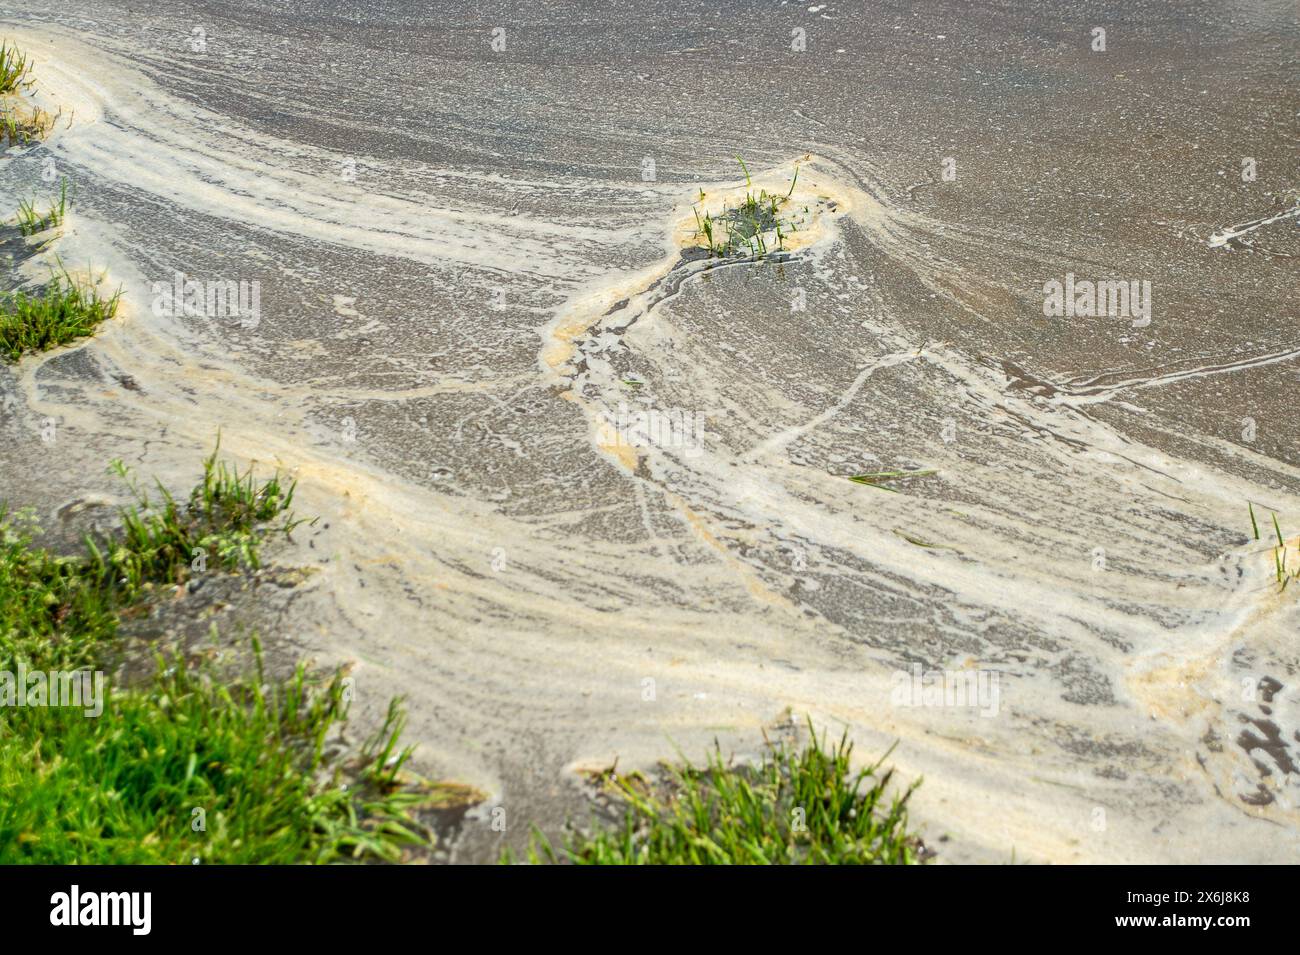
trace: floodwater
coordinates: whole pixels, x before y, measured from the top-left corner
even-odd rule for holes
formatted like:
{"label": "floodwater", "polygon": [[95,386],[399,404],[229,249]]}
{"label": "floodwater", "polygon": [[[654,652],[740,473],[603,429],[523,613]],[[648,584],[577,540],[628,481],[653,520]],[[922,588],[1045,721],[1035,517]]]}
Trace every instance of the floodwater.
{"label": "floodwater", "polygon": [[[39,279],[51,254],[124,290],[122,311],[89,342],[4,369],[0,496],[58,517],[70,503],[121,499],[102,465],[114,457],[183,490],[220,431],[225,452],[297,474],[300,512],[323,518],[279,559],[315,569],[279,638],[326,662],[352,661],[363,715],[404,694],[422,770],[477,784],[491,799],[467,824],[453,858],[477,860],[583,809],[573,770],[702,755],[714,739],[739,757],[759,751],[763,731],[806,716],[872,759],[889,748],[902,779],[922,777],[914,817],[945,862],[1289,862],[1300,847],[1300,581],[1279,592],[1268,536],[1274,512],[1300,568],[1300,345],[1295,3],[1257,2],[710,3],[133,2],[16,0],[3,12],[3,32],[36,55],[36,99],[64,115],[48,142],[0,160],[4,208],[71,179],[78,201],[60,240],[19,267]],[[746,191],[738,154],[761,189],[784,194],[802,222],[780,256],[713,267],[691,252],[695,203],[714,212]],[[187,313],[164,291],[186,281],[244,283],[241,314]],[[1122,281],[1130,308],[1052,307],[1052,289]],[[930,472],[872,487],[849,476],[897,469]]]}

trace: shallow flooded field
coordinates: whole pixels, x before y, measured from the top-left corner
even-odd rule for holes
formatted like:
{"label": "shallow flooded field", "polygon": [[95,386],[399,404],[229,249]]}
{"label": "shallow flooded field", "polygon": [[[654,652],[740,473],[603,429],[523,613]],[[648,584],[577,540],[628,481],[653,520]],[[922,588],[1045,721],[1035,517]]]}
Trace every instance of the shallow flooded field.
{"label": "shallow flooded field", "polygon": [[[42,147],[11,148],[0,161],[4,209],[69,179],[77,197],[55,250],[9,241],[13,283],[45,275],[51,255],[122,288],[121,310],[90,341],[0,368],[0,499],[35,505],[49,528],[123,497],[107,460],[184,488],[219,433],[224,452],[296,475],[299,511],[322,518],[276,560],[312,570],[266,638],[354,668],[358,709],[376,719],[394,694],[406,697],[420,768],[491,794],[464,824],[450,858],[478,862],[583,809],[575,770],[642,766],[719,743],[742,757],[791,720],[850,734],[864,759],[887,751],[903,780],[924,777],[912,810],[941,862],[1286,862],[1300,849],[1300,580],[1300,493],[1297,22],[1294,3],[797,3],[346,3],[17,1],[0,24],[37,59],[36,99],[61,118]],[[748,193],[775,197],[781,246],[709,257],[699,217],[727,228]]]}

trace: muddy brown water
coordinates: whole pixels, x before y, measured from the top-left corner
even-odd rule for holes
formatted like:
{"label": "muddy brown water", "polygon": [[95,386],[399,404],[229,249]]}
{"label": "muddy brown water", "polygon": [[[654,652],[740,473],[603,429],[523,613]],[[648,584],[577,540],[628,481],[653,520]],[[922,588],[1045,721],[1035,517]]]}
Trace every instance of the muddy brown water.
{"label": "muddy brown water", "polygon": [[[1288,3],[789,4],[533,4],[64,2],[55,10],[21,0],[4,13],[4,32],[36,55],[37,100],[65,113],[50,141],[0,159],[0,194],[9,208],[65,175],[77,184],[77,207],[50,252],[123,288],[123,313],[90,342],[4,368],[0,498],[35,505],[57,530],[61,508],[108,506],[124,496],[102,466],[114,457],[185,489],[219,430],[231,456],[295,471],[302,510],[324,520],[277,559],[315,569],[273,634],[323,661],[353,662],[363,719],[406,695],[422,769],[479,785],[491,801],[464,821],[453,859],[479,860],[585,809],[573,770],[703,753],[714,739],[743,758],[759,751],[763,728],[807,714],[835,735],[847,727],[865,759],[890,746],[902,778],[923,777],[915,817],[947,861],[1289,861],[1297,850],[1297,589],[1277,592],[1272,548],[1253,539],[1247,505],[1280,519],[1294,566],[1300,522],[1296,225],[1295,5]],[[784,194],[807,220],[780,259],[716,266],[690,253],[694,202],[716,211],[744,196],[738,153],[761,188]],[[1130,309],[1044,314],[1050,283],[1125,283]],[[178,272],[205,292],[231,281],[240,316],[171,307]],[[851,474],[934,469],[883,488],[851,483]],[[19,264],[21,279],[44,274],[39,255]]]}

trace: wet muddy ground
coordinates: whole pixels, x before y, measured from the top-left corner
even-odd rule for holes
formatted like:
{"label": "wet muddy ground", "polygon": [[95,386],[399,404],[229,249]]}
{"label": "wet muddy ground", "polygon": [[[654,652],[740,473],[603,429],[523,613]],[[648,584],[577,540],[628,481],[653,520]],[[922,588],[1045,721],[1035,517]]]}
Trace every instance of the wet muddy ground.
{"label": "wet muddy ground", "polygon": [[[302,509],[323,519],[277,559],[314,571],[266,624],[321,661],[353,663],[363,714],[405,694],[422,769],[471,782],[493,798],[466,821],[453,858],[476,861],[584,809],[573,769],[702,754],[714,738],[742,757],[791,714],[852,735],[865,758],[889,747],[903,777],[926,777],[914,804],[927,839],[953,861],[1281,861],[1295,858],[1300,810],[1300,592],[1277,590],[1273,548],[1253,538],[1248,502],[1268,533],[1275,512],[1299,567],[1300,471],[1296,66],[1294,3],[671,4],[156,3],[16,3],[3,30],[36,55],[37,97],[66,118],[47,142],[0,159],[0,194],[8,209],[65,176],[77,186],[76,208],[51,252],[15,263],[16,277],[39,279],[50,253],[123,286],[123,312],[91,342],[2,369],[0,498],[36,505],[57,536],[64,518],[124,497],[102,466],[114,457],[186,489],[219,430],[228,453],[296,472]],[[694,214],[745,194],[738,153],[760,187],[789,197],[802,222],[782,256],[720,265],[692,253]],[[169,307],[176,278],[246,284],[242,315]],[[1115,282],[1135,291],[1127,309],[1051,308],[1052,288]],[[931,472],[874,486],[849,477],[898,469]]]}

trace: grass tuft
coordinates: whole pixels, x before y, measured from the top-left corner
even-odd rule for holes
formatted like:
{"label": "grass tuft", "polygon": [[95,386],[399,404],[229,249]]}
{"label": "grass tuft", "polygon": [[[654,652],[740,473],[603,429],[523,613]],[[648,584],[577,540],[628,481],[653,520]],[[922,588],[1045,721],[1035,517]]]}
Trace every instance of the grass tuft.
{"label": "grass tuft", "polygon": [[907,830],[907,802],[919,782],[899,794],[889,794],[893,770],[880,771],[888,753],[877,762],[853,773],[850,766],[852,747],[845,734],[833,748],[818,740],[809,723],[811,741],[801,750],[773,743],[758,767],[727,765],[716,748],[705,767],[670,767],[666,786],[655,788],[637,773],[607,782],[626,809],[620,826],[572,835],[560,851],[543,836],[535,832],[529,852],[530,862],[590,864],[909,864],[923,861],[926,852],[919,838]]}
{"label": "grass tuft", "polygon": [[32,84],[30,74],[33,65],[25,53],[6,41],[0,41],[0,94],[14,93]]}
{"label": "grass tuft", "polygon": [[29,237],[37,235],[60,226],[66,218],[66,214],[73,201],[73,195],[69,190],[66,177],[61,183],[57,200],[51,203],[48,211],[43,215],[38,213],[34,202],[20,200],[17,216],[18,225],[22,234]]}
{"label": "grass tuft", "polygon": [[34,84],[30,74],[33,64],[24,53],[8,42],[0,41],[0,96],[7,97],[0,101],[0,141],[5,146],[23,145],[46,137],[53,128],[58,118],[39,107],[29,107],[19,102],[19,94]]}
{"label": "grass tuft", "polygon": [[156,504],[133,482],[129,470],[118,460],[110,466],[133,488],[138,504],[123,509],[119,541],[87,541],[93,572],[105,588],[120,590],[125,601],[136,600],[147,585],[158,582],[183,583],[197,566],[206,568],[208,563],[225,570],[260,568],[259,547],[262,538],[270,531],[287,535],[303,521],[294,519],[290,510],[297,483],[278,474],[258,483],[252,467],[242,473],[218,457],[219,445],[204,462],[203,479],[182,506],[159,484],[160,499]]}
{"label": "grass tuft", "polygon": [[97,659],[116,636],[118,615],[144,600],[155,588],[184,584],[197,570],[230,571],[260,567],[259,547],[269,533],[289,533],[301,523],[290,512],[295,484],[278,474],[259,482],[251,469],[242,473],[218,458],[219,447],[205,460],[203,479],[183,506],[160,486],[161,500],[153,503],[132,481],[128,470],[117,461],[111,468],[128,481],[137,502],[120,510],[121,530],[111,534],[87,535],[82,555],[56,556],[32,544],[39,529],[28,513],[0,511],[0,669],[10,669],[17,659],[41,660],[46,667],[77,668]]}
{"label": "grass tuft", "polygon": [[[12,709],[0,719],[0,863],[64,864],[319,863],[361,860],[402,861],[406,848],[429,846],[433,837],[413,812],[420,808],[438,808],[466,797],[459,787],[407,786],[399,775],[409,750],[393,755],[372,743],[361,749],[359,770],[348,771],[333,753],[333,738],[346,715],[345,685],[339,675],[323,686],[314,685],[302,665],[282,684],[266,683],[258,647],[256,676],[224,685],[211,674],[191,671],[182,661],[159,656],[157,674],[146,687],[114,692],[103,716],[87,719],[79,709],[53,706]],[[395,707],[376,738],[387,740],[399,732],[401,711]]]}
{"label": "grass tuft", "polygon": [[[0,863],[278,863],[359,860],[402,861],[414,846],[426,851],[433,839],[418,811],[464,804],[478,795],[463,787],[410,780],[403,771],[411,750],[397,747],[405,719],[396,700],[378,732],[352,755],[338,741],[351,693],[342,673],[321,681],[300,665],[286,680],[268,678],[259,644],[253,640],[253,672],[224,681],[207,663],[194,666],[178,655],[158,654],[155,674],[142,684],[112,690],[97,717],[78,706],[0,706]],[[276,475],[263,482],[218,460],[216,451],[204,464],[204,477],[183,506],[163,490],[156,505],[136,489],[137,504],[123,510],[120,532],[87,540],[83,556],[58,557],[34,545],[30,515],[0,511],[0,670],[71,672],[107,668],[116,652],[119,618],[145,604],[154,586],[182,584],[200,552],[210,548],[210,572],[258,566],[257,546],[264,534],[292,530],[293,484]]]}
{"label": "grass tuft", "polygon": [[0,294],[0,358],[14,363],[26,352],[44,351],[90,335],[98,325],[112,317],[116,312],[120,297],[120,290],[110,296],[101,295],[96,283],[74,279],[64,269],[52,276],[51,281],[37,294],[19,290]]}
{"label": "grass tuft", "polygon": [[1289,556],[1286,542],[1281,531],[1277,516],[1273,513],[1272,521],[1276,536],[1277,544],[1273,551],[1275,564],[1276,578],[1280,591],[1284,591],[1293,579],[1300,579],[1300,566],[1293,568],[1289,566]]}
{"label": "grass tuft", "polygon": [[726,207],[716,215],[694,209],[697,238],[702,238],[711,258],[744,255],[760,258],[770,253],[769,244],[774,245],[773,251],[783,250],[787,234],[798,231],[794,220],[782,218],[781,212],[792,194],[798,177],[797,166],[788,192],[784,195],[772,194],[762,189],[756,195],[752,190],[752,179],[742,157],[736,156],[744,174],[747,188],[744,200],[736,207]]}
{"label": "grass tuft", "polygon": [[23,145],[43,139],[49,135],[59,117],[39,107],[30,108],[7,102],[0,102],[0,140],[7,146]]}
{"label": "grass tuft", "polygon": [[[1292,566],[1287,542],[1281,530],[1276,513],[1270,515],[1274,531],[1276,543],[1271,549],[1275,567],[1275,577],[1280,592],[1284,592],[1293,580],[1300,580],[1300,564]],[[1248,503],[1248,508],[1252,525],[1253,539],[1257,541],[1261,540],[1259,525],[1252,504]]]}

